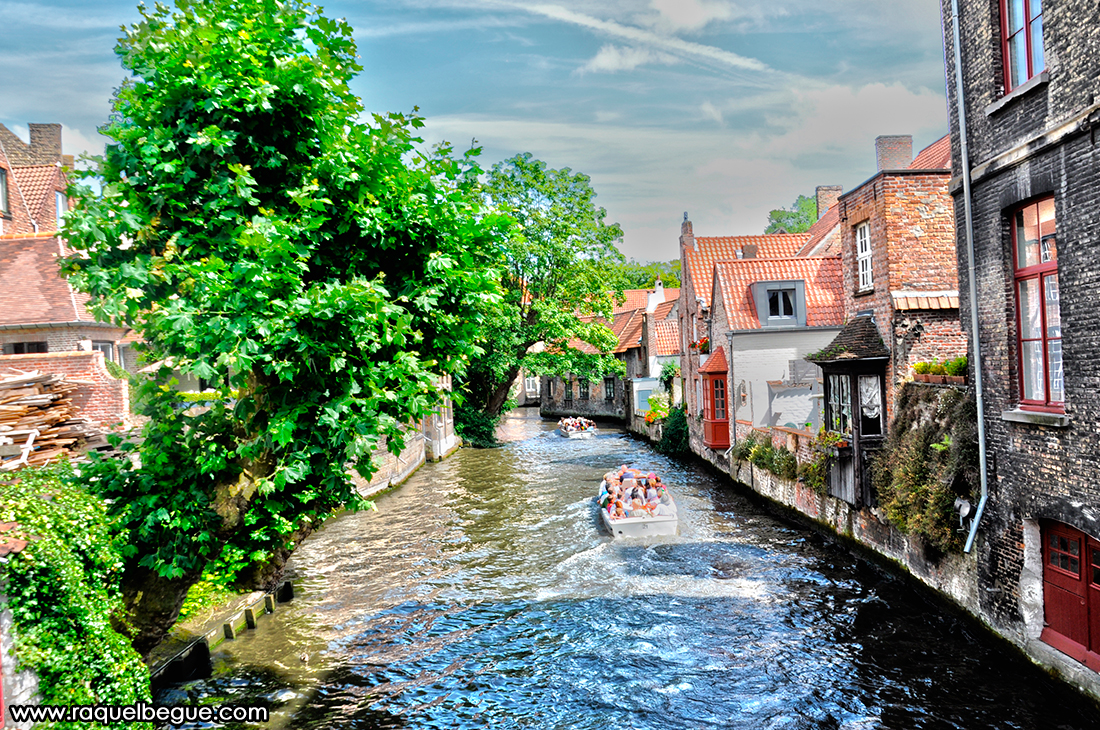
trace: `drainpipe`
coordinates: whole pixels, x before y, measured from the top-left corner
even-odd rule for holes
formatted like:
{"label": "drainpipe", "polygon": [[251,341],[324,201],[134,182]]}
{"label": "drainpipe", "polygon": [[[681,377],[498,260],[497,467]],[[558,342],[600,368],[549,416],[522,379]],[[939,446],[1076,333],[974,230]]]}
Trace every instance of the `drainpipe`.
{"label": "drainpipe", "polygon": [[968,281],[970,292],[971,327],[974,358],[975,362],[973,368],[976,399],[980,470],[980,499],[970,529],[964,549],[967,554],[971,552],[988,498],[987,451],[984,416],[984,394],[981,361],[981,349],[977,297],[977,288],[972,211],[971,180],[961,58],[958,0],[952,0],[953,52],[954,57],[956,92],[956,105],[960,135],[960,151],[962,171],[965,232],[968,260]]}

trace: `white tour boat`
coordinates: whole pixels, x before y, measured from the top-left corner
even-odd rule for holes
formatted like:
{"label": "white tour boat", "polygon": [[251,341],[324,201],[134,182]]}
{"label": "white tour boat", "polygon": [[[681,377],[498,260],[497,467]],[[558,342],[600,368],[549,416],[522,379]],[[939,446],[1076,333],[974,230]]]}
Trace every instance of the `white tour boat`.
{"label": "white tour boat", "polygon": [[590,438],[596,435],[598,430],[594,422],[583,418],[564,418],[559,421],[558,428],[558,432],[562,437],[569,438]]}
{"label": "white tour boat", "polygon": [[[599,507],[598,501],[601,493],[606,485],[605,481],[601,483],[596,498],[597,506],[602,524],[611,533],[614,538],[629,537],[641,537],[667,535],[676,535],[678,531],[678,516],[676,504],[669,493],[666,484],[663,492],[668,496],[667,508],[671,508],[671,515],[647,515],[639,517],[628,517],[616,518],[611,515],[608,509]],[[624,487],[634,486],[635,479],[624,479],[623,483]]]}

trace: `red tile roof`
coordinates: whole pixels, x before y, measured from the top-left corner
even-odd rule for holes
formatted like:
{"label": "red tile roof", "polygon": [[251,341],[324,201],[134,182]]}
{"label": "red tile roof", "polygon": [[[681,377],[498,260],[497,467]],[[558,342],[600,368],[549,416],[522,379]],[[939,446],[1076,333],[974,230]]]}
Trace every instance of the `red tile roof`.
{"label": "red tile roof", "polygon": [[946,135],[927,147],[918,154],[910,165],[908,169],[931,170],[951,170],[951,153],[950,136]]}
{"label": "red tile roof", "polygon": [[624,314],[625,325],[616,333],[620,336],[618,345],[614,351],[616,353],[623,353],[630,349],[640,346],[643,321],[644,309],[636,309]]}
{"label": "red tile roof", "polygon": [[709,357],[704,365],[698,369],[700,373],[726,373],[728,370],[728,363],[722,346],[718,346]]}
{"label": "red tile roof", "polygon": [[807,326],[842,326],[844,319],[843,281],[840,258],[836,256],[776,259],[750,259],[716,264],[715,274],[720,286],[730,331],[762,329],[751,287],[754,282],[765,281],[800,280],[805,281]]}
{"label": "red tile roof", "polygon": [[29,544],[27,540],[15,536],[20,527],[19,523],[11,522],[0,523],[0,557],[4,557],[10,554],[17,553],[24,549]]}
{"label": "red tile roof", "polygon": [[[667,319],[677,304],[677,300],[668,300],[663,303],[658,305],[651,314],[652,315],[651,319],[655,321]],[[678,297],[678,289],[677,291],[677,299]]]}
{"label": "red tile roof", "polygon": [[[648,295],[655,289],[629,289],[623,291],[625,298],[623,304],[618,304],[614,305],[613,314],[617,314],[623,312],[635,309],[646,309],[648,301]],[[679,298],[679,288],[664,288],[664,301],[668,302]]]}
{"label": "red tile roof", "polygon": [[809,238],[797,254],[797,256],[820,256],[839,255],[841,251],[841,232],[839,222],[839,204],[833,204],[819,220],[814,223],[808,231]]}
{"label": "red tile roof", "polygon": [[722,237],[698,237],[694,239],[698,249],[688,248],[685,255],[688,272],[692,279],[696,294],[707,302],[711,302],[711,291],[713,266],[716,262],[738,260],[737,251],[753,245],[757,246],[757,258],[791,257],[796,255],[809,238],[809,232],[797,234],[771,234],[748,236]]}
{"label": "red tile roof", "polygon": [[661,356],[681,355],[679,319],[663,319],[652,322],[651,339],[654,355]]}
{"label": "red tile roof", "polygon": [[59,240],[53,234],[41,233],[36,235],[17,234],[0,236],[0,282],[5,283],[0,288],[0,325],[56,323],[95,320],[85,307],[87,297],[74,292],[58,272],[58,257],[64,254]]}
{"label": "red tile roof", "polygon": [[[0,168],[7,171],[8,187],[8,211],[13,219],[5,220],[0,227],[0,234],[7,234],[20,232],[27,233],[33,230],[30,220],[30,216],[24,201],[18,181],[15,177],[13,166],[6,155],[2,137],[0,137]],[[4,128],[1,123],[0,128]]]}
{"label": "red tile roof", "polygon": [[[62,189],[61,168],[56,165],[38,165],[34,166],[15,167],[13,171],[28,209],[32,218],[37,221],[41,230],[56,230],[56,217],[52,215],[43,216],[44,210],[52,210],[52,196],[55,191]],[[47,206],[47,199],[51,204]]]}

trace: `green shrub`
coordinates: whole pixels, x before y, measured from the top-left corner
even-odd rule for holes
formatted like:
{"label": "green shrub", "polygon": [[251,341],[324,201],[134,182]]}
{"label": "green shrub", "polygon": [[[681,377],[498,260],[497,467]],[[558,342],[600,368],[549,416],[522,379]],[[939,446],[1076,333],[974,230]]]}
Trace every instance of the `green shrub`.
{"label": "green shrub", "polygon": [[946,375],[947,373],[945,365],[939,362],[938,359],[934,359],[931,364],[930,373],[934,375]]}
{"label": "green shrub", "polygon": [[681,456],[689,453],[689,435],[685,408],[673,408],[665,419],[662,438],[655,446],[658,452],[670,456]]}
{"label": "green shrub", "polygon": [[931,371],[932,363],[927,361],[914,362],[913,369],[916,374],[929,374]]}
{"label": "green shrub", "polygon": [[750,455],[753,449],[757,444],[757,435],[755,431],[750,433],[747,437],[736,442],[732,447],[730,451],[730,457],[731,461],[743,462],[750,459]]}
{"label": "green shrub", "polygon": [[492,448],[499,445],[496,436],[496,430],[500,417],[491,415],[467,405],[460,405],[456,403],[453,410],[456,433],[463,439],[464,444],[478,448]]}
{"label": "green shrub", "polygon": [[966,375],[968,370],[968,359],[965,355],[960,357],[953,359],[945,363],[946,374],[948,375],[957,377]]}
{"label": "green shrub", "polygon": [[[12,556],[3,572],[17,639],[16,652],[20,666],[34,671],[38,678],[40,703],[55,705],[128,704],[150,700],[149,671],[127,638],[113,628],[112,620],[121,621],[123,607],[118,584],[123,564],[118,536],[101,501],[83,490],[74,480],[74,473],[67,463],[40,468],[28,468],[0,478],[0,522],[19,522],[21,535],[32,538],[24,551]],[[97,728],[106,726],[81,722],[37,725],[44,728]],[[149,723],[111,724],[115,728],[151,728]]]}
{"label": "green shrub", "polygon": [[672,393],[674,380],[679,377],[681,373],[679,364],[673,361],[668,361],[663,364],[658,379],[664,390],[670,394]]}

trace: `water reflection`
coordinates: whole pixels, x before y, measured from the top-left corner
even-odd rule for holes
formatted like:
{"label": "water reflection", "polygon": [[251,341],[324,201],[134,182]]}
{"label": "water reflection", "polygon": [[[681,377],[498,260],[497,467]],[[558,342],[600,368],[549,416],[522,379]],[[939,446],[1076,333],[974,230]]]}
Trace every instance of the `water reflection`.
{"label": "water reflection", "polygon": [[[1091,705],[1017,658],[972,637],[962,622],[820,537],[771,518],[699,468],[669,461],[641,443],[613,430],[589,440],[561,440],[536,414],[520,412],[505,421],[509,445],[493,451],[464,450],[444,463],[426,466],[401,489],[379,500],[379,512],[347,515],[331,522],[296,553],[297,596],[261,627],[218,649],[216,678],[173,689],[175,701],[238,701],[253,696],[277,709],[271,727],[296,728],[827,728],[1095,728],[1100,718]],[[623,462],[661,472],[676,491],[681,510],[681,535],[647,542],[613,541],[598,530],[591,495],[602,471]]]}

